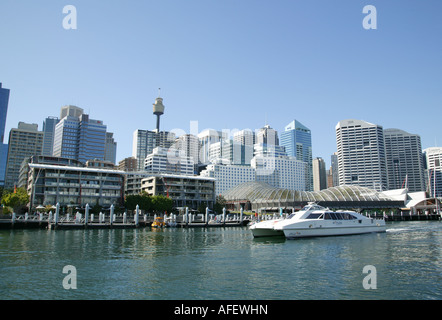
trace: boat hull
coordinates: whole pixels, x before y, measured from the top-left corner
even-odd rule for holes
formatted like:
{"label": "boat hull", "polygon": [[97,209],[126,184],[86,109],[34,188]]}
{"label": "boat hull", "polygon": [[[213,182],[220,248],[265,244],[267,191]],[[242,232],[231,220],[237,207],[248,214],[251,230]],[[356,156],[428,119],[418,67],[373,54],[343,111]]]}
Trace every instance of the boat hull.
{"label": "boat hull", "polygon": [[284,234],[287,239],[292,239],[310,237],[333,236],[350,235],[385,232],[386,230],[385,225],[375,225],[373,226],[355,226],[317,227],[295,228],[285,229],[283,230]]}
{"label": "boat hull", "polygon": [[274,220],[264,221],[257,223],[248,228],[252,231],[253,237],[257,238],[258,237],[272,237],[276,236],[284,237],[284,232],[281,230],[275,230],[274,228],[275,224],[282,220],[277,219],[279,220]]}

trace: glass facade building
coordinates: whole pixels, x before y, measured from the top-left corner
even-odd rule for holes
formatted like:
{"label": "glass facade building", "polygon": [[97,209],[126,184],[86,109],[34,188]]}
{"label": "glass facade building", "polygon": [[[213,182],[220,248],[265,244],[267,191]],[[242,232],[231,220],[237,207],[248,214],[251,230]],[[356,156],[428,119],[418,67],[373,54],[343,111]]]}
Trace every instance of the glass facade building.
{"label": "glass facade building", "polygon": [[2,87],[2,83],[0,83],[0,133],[1,137],[0,144],[0,186],[4,185],[6,167],[7,159],[8,145],[4,143],[4,137],[6,121],[9,99],[10,90]]}
{"label": "glass facade building", "polygon": [[295,157],[299,160],[307,163],[307,167],[305,181],[306,191],[313,191],[313,183],[312,150],[312,146],[311,131],[297,120],[294,120],[285,127],[285,131],[281,133],[280,145],[285,147],[285,150],[288,156]]}

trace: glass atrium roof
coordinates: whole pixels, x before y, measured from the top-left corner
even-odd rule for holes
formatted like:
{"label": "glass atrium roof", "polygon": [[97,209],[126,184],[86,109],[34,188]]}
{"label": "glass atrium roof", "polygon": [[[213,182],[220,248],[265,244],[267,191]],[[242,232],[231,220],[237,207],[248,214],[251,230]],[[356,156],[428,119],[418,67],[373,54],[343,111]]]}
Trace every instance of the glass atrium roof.
{"label": "glass atrium roof", "polygon": [[228,201],[248,201],[256,203],[263,202],[310,202],[333,201],[391,201],[391,199],[384,194],[368,188],[352,185],[334,187],[319,191],[299,191],[277,188],[263,182],[248,182],[239,185],[229,190],[223,194],[224,198]]}

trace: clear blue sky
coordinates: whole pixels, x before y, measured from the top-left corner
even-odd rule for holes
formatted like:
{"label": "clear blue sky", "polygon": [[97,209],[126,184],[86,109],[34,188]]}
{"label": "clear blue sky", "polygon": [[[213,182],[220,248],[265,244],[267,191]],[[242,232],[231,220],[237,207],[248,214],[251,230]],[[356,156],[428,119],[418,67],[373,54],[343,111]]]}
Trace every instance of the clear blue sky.
{"label": "clear blue sky", "polygon": [[[161,127],[165,130],[180,129],[189,133],[191,121],[198,121],[198,129],[258,129],[267,123],[280,132],[294,118],[312,130],[313,157],[323,157],[330,165],[330,155],[336,150],[335,127],[340,120],[355,118],[378,124],[386,128],[398,128],[421,135],[423,148],[442,144],[441,122],[442,106],[442,1],[438,0],[273,0],[148,0],[111,1],[47,0],[43,1],[1,0],[0,5],[0,82],[11,91],[5,136],[21,121],[38,124],[40,129],[46,116],[59,116],[61,105],[72,104],[79,106],[94,119],[103,120],[118,142],[117,161],[132,155],[132,132],[137,129],[155,129],[155,118],[152,114],[152,106],[160,87],[166,110],[161,119]],[[374,5],[377,10],[377,30],[367,30],[362,27],[364,5]],[[77,10],[77,30],[65,30],[61,24],[65,16],[62,11],[65,5],[74,5]]]}

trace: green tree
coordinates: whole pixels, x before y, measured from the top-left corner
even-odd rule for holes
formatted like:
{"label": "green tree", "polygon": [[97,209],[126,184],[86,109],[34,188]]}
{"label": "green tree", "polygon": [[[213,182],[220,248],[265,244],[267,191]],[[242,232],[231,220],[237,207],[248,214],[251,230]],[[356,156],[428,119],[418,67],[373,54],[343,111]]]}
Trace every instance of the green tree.
{"label": "green tree", "polygon": [[168,212],[166,213],[171,213],[173,208],[173,200],[165,196],[162,195],[152,196],[152,206],[154,211],[161,213]]}
{"label": "green tree", "polygon": [[220,195],[216,197],[216,201],[214,206],[214,210],[216,213],[217,214],[222,214],[223,208],[224,208],[226,204],[226,200],[225,199],[222,195]]}
{"label": "green tree", "polygon": [[26,206],[29,201],[29,196],[24,188],[18,188],[14,191],[4,191],[2,197],[1,202],[4,206],[12,208],[14,212],[18,212],[25,206]]}
{"label": "green tree", "polygon": [[140,210],[149,211],[153,210],[152,209],[152,197],[148,194],[146,192],[142,192],[142,193],[135,195],[130,195],[126,196],[125,203],[125,205],[126,209],[131,210],[135,210],[137,205],[138,205]]}

